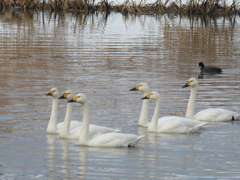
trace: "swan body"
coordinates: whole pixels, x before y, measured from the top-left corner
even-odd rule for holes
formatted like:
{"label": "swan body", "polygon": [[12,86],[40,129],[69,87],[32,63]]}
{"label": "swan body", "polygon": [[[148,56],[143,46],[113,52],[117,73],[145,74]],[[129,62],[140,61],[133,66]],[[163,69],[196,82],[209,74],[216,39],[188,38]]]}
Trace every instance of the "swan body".
{"label": "swan body", "polygon": [[186,113],[186,118],[196,119],[197,120],[213,122],[222,121],[230,121],[239,119],[240,115],[240,114],[236,113],[236,112],[220,108],[211,108],[203,110],[194,115],[195,111],[195,106],[196,96],[198,88],[198,82],[196,78],[190,78],[187,83],[187,84],[183,86],[183,88],[191,86],[191,91],[189,100]]}
{"label": "swan body", "polygon": [[222,73],[222,69],[220,68],[215,67],[211,66],[205,66],[204,63],[200,62],[199,61],[199,65],[201,68],[201,74],[221,74]]}
{"label": "swan body", "polygon": [[[140,114],[139,121],[138,119],[138,124],[139,126],[148,127],[149,122],[148,121],[148,111],[149,101],[150,100],[147,99],[143,100],[142,107]],[[148,84],[143,82],[144,83],[141,83],[135,87],[129,90],[132,91],[138,91],[143,92],[143,97],[145,97],[148,93],[149,95],[150,89]]]}
{"label": "swan body", "polygon": [[[75,121],[71,121],[72,108],[73,104],[71,103],[67,103],[67,108],[65,117],[63,125],[60,131],[59,132],[59,137],[65,139],[79,139],[80,134],[82,126],[82,122],[78,122],[77,120],[77,124]],[[89,131],[89,136],[91,137],[96,135],[97,134],[107,133],[112,132],[116,132],[120,130],[116,129],[115,129],[107,127],[94,125],[90,124]],[[67,90],[59,99],[67,99],[69,102],[74,97],[73,93],[71,90]],[[76,124],[76,127],[72,129],[69,131],[70,122]]]}
{"label": "swan body", "polygon": [[199,112],[195,115],[195,119],[201,120],[204,121],[216,121],[221,122],[226,121],[230,121],[239,119],[240,115],[240,114],[236,113],[236,112],[220,108],[215,108],[217,109],[211,108],[207,108],[209,109],[205,109]]}
{"label": "swan body", "polygon": [[143,136],[139,136],[132,134],[114,133],[109,133],[105,134],[102,134],[98,135],[93,138],[92,138],[87,142],[89,143],[79,143],[82,145],[92,146],[99,147],[132,147],[136,145],[137,143]]}
{"label": "swan body", "polygon": [[126,147],[135,146],[136,144],[143,136],[138,136],[133,134],[113,133],[98,134],[92,137],[89,136],[89,104],[87,98],[85,94],[80,93],[71,100],[67,102],[71,103],[69,102],[77,102],[82,104],[83,112],[83,121],[81,131],[79,138],[79,144],[82,145],[100,147]]}
{"label": "swan body", "polygon": [[[64,122],[59,123],[57,124],[58,105],[59,90],[57,88],[53,88],[45,95],[50,96],[52,96],[52,107],[50,119],[47,128],[47,133],[54,134],[58,134],[64,125]],[[80,122],[75,121],[71,123],[69,127],[71,130],[78,126]]]}
{"label": "swan body", "polygon": [[[169,133],[191,133],[198,132],[202,126],[206,125],[208,123],[205,123],[195,120],[185,118],[181,117],[173,116],[167,116],[158,119],[158,124],[157,129],[158,127],[158,132]],[[150,128],[148,131],[151,132],[152,132]]]}
{"label": "swan body", "polygon": [[148,127],[148,132],[152,132],[171,133],[191,133],[198,132],[202,126],[206,125],[208,123],[195,120],[181,117],[173,116],[167,116],[160,118],[159,119],[160,107],[160,96],[158,92],[154,91],[141,99],[153,99],[156,101],[156,105],[155,109],[154,114],[150,123]]}

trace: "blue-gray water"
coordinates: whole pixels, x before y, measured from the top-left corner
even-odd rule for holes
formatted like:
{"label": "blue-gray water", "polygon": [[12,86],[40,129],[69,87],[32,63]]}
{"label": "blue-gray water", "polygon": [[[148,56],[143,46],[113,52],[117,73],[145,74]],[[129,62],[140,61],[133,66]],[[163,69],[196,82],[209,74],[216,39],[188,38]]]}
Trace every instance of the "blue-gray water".
{"label": "blue-gray water", "polygon": [[[31,14],[25,12],[19,13],[6,12],[0,14],[0,76],[1,80],[0,127],[0,179],[145,179],[240,179],[240,153],[240,121],[208,124],[200,133],[190,134],[175,134],[147,133],[146,128],[138,127],[137,123],[141,106],[142,93],[128,91],[141,82],[148,82],[152,90],[157,90],[162,96],[161,116],[177,114],[184,117],[190,89],[181,89],[189,78],[199,76],[198,62],[202,61],[208,65],[213,65],[223,68],[223,73],[218,75],[206,76],[199,80],[200,85],[197,100],[196,112],[209,107],[220,107],[240,112],[239,100],[240,42],[239,17],[232,18],[201,19],[197,17],[191,19],[172,15],[150,16],[126,16],[116,13],[112,13],[108,16],[103,14],[83,15],[68,14],[61,16],[48,13],[35,12]],[[51,106],[51,98],[44,95],[53,87],[57,87],[62,93],[68,89],[72,89],[75,93],[82,92],[88,96],[92,123],[121,129],[123,133],[130,133],[146,135],[135,148],[102,148],[78,146],[76,141],[59,139],[57,135],[46,135],[46,127],[50,116]],[[59,111],[58,122],[62,121],[65,113],[66,101],[62,100],[59,105]],[[80,104],[74,104],[73,119],[81,119],[82,112]],[[155,104],[151,101],[149,118],[151,118]]]}

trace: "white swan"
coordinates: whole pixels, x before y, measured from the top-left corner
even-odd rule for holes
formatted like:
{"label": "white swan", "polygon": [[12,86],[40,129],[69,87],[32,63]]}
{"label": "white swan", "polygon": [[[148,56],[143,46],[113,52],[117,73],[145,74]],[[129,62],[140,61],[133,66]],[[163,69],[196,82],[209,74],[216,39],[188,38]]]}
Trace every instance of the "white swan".
{"label": "white swan", "polygon": [[197,95],[198,86],[198,82],[196,78],[190,78],[186,84],[186,85],[183,86],[183,88],[191,86],[191,91],[189,100],[186,113],[186,118],[196,119],[197,120],[213,122],[216,121],[230,121],[239,119],[240,115],[240,114],[236,113],[236,112],[220,108],[209,108],[201,111],[194,115],[195,111],[196,93]]}
{"label": "white swan", "polygon": [[[139,121],[138,119],[138,124],[139,126],[148,127],[149,122],[148,121],[148,109],[149,101],[150,100],[147,99],[143,100],[142,107],[140,114]],[[148,94],[149,94],[150,91],[149,86],[148,84],[143,82],[144,83],[141,83],[135,87],[129,90],[132,91],[139,91],[143,92],[143,97],[144,97]]]}
{"label": "white swan", "polygon": [[[71,117],[73,104],[67,103],[67,107],[65,116],[62,127],[61,128],[59,131],[59,137],[62,138],[69,138],[70,136],[69,130],[70,128],[70,124],[74,123],[76,124],[74,128],[71,129],[74,130],[76,128],[80,128],[80,127],[82,123],[78,121],[71,121]],[[67,99],[68,101],[72,99],[74,96],[74,95],[72,91],[73,90],[67,90],[62,96],[57,99]]]}
{"label": "white swan", "polygon": [[83,110],[83,122],[81,132],[79,139],[79,144],[82,145],[90,146],[103,147],[126,147],[135,146],[136,144],[143,136],[138,136],[133,134],[113,133],[109,133],[96,135],[92,137],[89,137],[89,104],[85,95],[81,93],[80,93],[72,99],[73,100],[67,102],[77,102],[82,104]]}
{"label": "white swan", "polygon": [[[67,108],[65,117],[63,125],[60,131],[59,132],[59,137],[65,139],[79,139],[80,133],[81,133],[82,123],[79,122],[79,125],[75,128],[70,131],[69,132],[70,121],[71,123],[74,121],[71,121],[72,108],[73,104],[71,103],[67,103]],[[120,130],[116,129],[110,128],[109,127],[99,126],[91,124],[89,130],[89,136],[91,137],[98,134],[113,132],[117,132]],[[71,90],[67,90],[59,99],[67,99],[69,102],[74,97],[73,93]]]}
{"label": "white swan", "polygon": [[[59,92],[57,88],[52,88],[47,95],[48,96],[52,96],[52,107],[50,119],[47,128],[47,133],[54,134],[58,134],[60,130],[63,126],[63,122],[57,124],[58,105],[58,102]],[[71,123],[69,129],[70,127],[70,130],[74,129],[76,126],[80,125],[80,122],[76,121],[75,121]]]}
{"label": "white swan", "polygon": [[189,133],[198,132],[201,127],[207,124],[207,122],[202,122],[197,120],[189,119],[181,117],[173,116],[167,116],[159,118],[160,108],[160,96],[158,92],[154,91],[141,99],[153,99],[156,101],[156,105],[155,109],[154,114],[150,123],[148,126],[148,132],[153,132],[172,133]]}

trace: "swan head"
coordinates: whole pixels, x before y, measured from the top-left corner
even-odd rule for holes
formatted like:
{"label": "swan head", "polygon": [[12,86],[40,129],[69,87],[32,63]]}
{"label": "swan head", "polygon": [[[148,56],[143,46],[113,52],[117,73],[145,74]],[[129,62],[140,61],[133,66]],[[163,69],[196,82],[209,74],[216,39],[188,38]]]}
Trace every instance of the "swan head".
{"label": "swan head", "polygon": [[58,98],[59,96],[59,92],[57,88],[53,88],[49,91],[50,92],[45,95],[50,96],[52,96],[54,98]]}
{"label": "swan head", "polygon": [[146,96],[142,98],[142,100],[146,99],[150,99],[159,100],[160,99],[160,95],[157,91],[153,91],[147,95]]}
{"label": "swan head", "polygon": [[65,91],[63,95],[57,99],[67,99],[69,101],[73,99],[74,95],[73,96],[73,91],[72,90],[69,90]]}
{"label": "swan head", "polygon": [[135,87],[129,90],[132,91],[136,91],[147,92],[151,89],[149,89],[149,85],[146,83],[143,82],[141,83]]}
{"label": "swan head", "polygon": [[193,87],[197,87],[198,86],[198,82],[196,78],[190,78],[188,81],[182,88],[189,87],[189,86]]}
{"label": "swan head", "polygon": [[75,97],[74,96],[72,100],[68,101],[68,103],[75,102],[82,103],[80,104],[85,104],[87,102],[87,98],[85,94],[81,93],[77,94]]}

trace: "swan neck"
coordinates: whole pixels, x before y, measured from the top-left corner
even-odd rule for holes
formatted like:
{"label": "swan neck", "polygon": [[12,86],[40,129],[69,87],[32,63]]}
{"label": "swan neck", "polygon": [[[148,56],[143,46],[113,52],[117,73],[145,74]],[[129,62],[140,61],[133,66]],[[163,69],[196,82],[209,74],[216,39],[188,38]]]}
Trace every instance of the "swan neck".
{"label": "swan neck", "polygon": [[[138,124],[141,126],[147,127],[148,125],[148,111],[149,101],[150,100],[146,99],[144,100],[143,101],[142,106],[139,119]],[[148,92],[144,92],[143,95],[144,98],[148,93],[149,95],[149,90]]]}
{"label": "swan neck", "polygon": [[194,119],[195,107],[196,98],[198,87],[199,86],[194,86],[196,87],[192,87],[191,90],[191,91],[187,107],[186,116],[186,118]]}
{"label": "swan neck", "polygon": [[65,117],[63,124],[63,125],[60,132],[59,133],[60,137],[64,138],[65,137],[69,136],[69,132],[71,117],[73,104],[71,103],[67,103],[67,107]]}
{"label": "swan neck", "polygon": [[58,98],[52,98],[52,107],[50,119],[48,124],[47,131],[49,133],[57,133],[57,120],[58,104]]}
{"label": "swan neck", "polygon": [[83,105],[83,120],[82,124],[81,131],[79,139],[79,143],[82,145],[86,145],[88,144],[89,134],[89,103],[87,102],[86,101]]}
{"label": "swan neck", "polygon": [[151,131],[156,131],[157,129],[158,120],[160,112],[160,106],[161,102],[160,104],[160,99],[157,99],[156,101],[156,105],[152,119],[148,127],[148,130]]}

